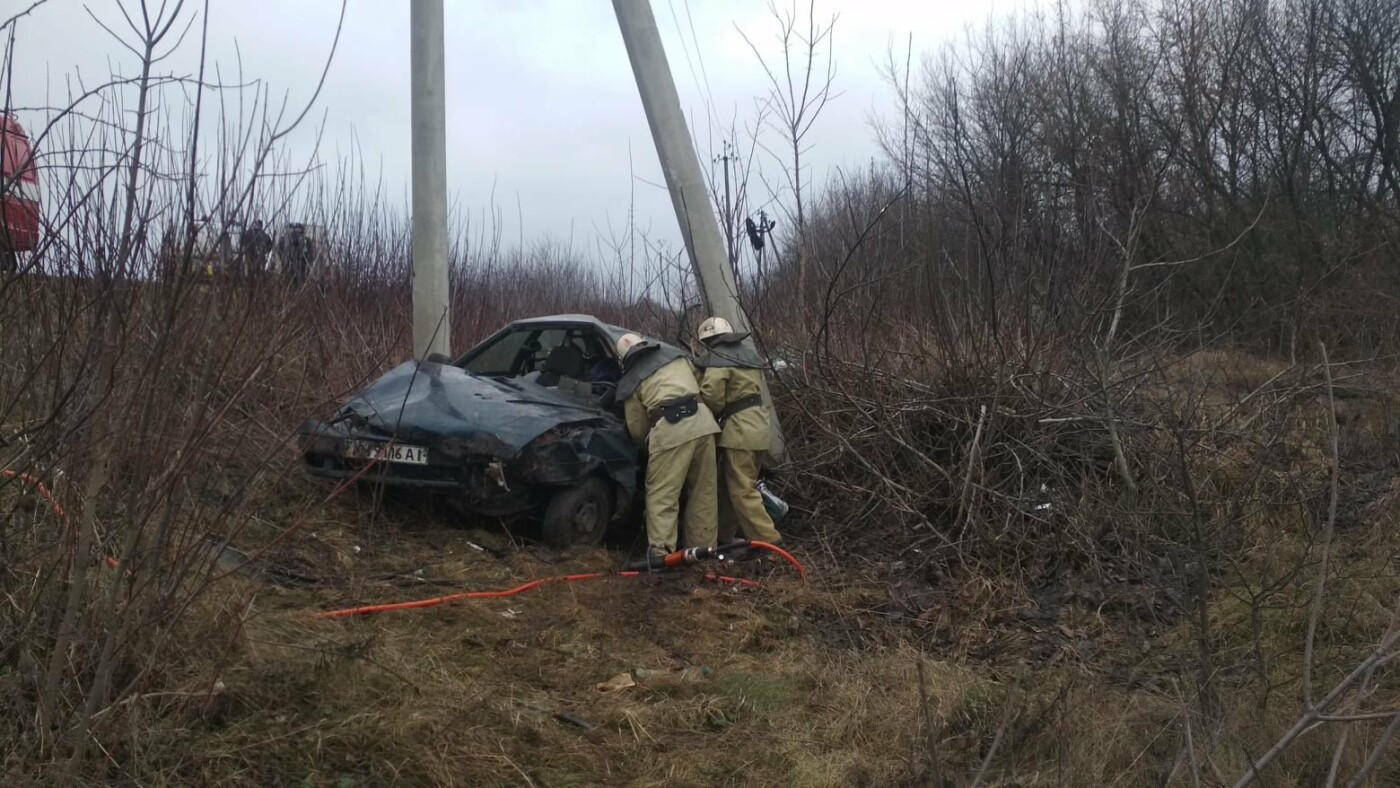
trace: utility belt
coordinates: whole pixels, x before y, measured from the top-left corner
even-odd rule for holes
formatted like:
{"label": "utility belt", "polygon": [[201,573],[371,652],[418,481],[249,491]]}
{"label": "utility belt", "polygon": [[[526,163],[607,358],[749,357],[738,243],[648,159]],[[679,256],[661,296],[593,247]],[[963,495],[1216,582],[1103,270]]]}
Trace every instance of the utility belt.
{"label": "utility belt", "polygon": [[747,409],[761,406],[763,402],[761,394],[753,394],[741,398],[732,402],[723,409],[717,418],[718,422],[722,425],[731,417],[736,414]]}
{"label": "utility belt", "polygon": [[670,424],[675,424],[698,413],[699,407],[699,399],[694,395],[689,395],[664,402],[649,412],[649,417],[655,425],[663,419]]}

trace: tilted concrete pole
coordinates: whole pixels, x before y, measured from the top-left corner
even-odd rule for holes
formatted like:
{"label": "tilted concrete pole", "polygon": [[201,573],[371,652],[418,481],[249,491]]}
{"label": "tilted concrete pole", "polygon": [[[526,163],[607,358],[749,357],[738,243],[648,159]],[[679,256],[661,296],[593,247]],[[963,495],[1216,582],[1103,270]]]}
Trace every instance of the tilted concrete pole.
{"label": "tilted concrete pole", "polygon": [[[751,327],[737,297],[738,291],[719,226],[711,206],[699,160],[688,129],[649,0],[612,0],[616,15],[685,245],[695,271],[709,313],[729,320],[738,330],[748,331]],[[773,423],[770,453],[777,461],[785,457],[785,446],[766,381],[762,393]]]}
{"label": "tilted concrete pole", "polygon": [[413,274],[412,285],[414,357],[422,359],[433,353],[450,356],[450,301],[447,252],[444,29],[444,0],[412,0],[410,13],[411,35],[412,216]]}

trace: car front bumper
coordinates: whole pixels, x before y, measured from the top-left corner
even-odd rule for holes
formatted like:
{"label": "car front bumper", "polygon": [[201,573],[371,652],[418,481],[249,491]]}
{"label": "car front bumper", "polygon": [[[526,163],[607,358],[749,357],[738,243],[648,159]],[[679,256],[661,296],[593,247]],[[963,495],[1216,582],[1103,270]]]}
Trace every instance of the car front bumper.
{"label": "car front bumper", "polygon": [[428,464],[413,464],[383,461],[375,462],[346,458],[346,445],[352,441],[388,442],[383,436],[364,434],[340,424],[308,421],[297,430],[305,471],[312,476],[338,480],[354,479],[366,484],[447,494],[462,499],[482,514],[501,516],[528,511],[538,505],[524,482],[512,479],[506,463],[488,456],[462,455],[428,443]]}

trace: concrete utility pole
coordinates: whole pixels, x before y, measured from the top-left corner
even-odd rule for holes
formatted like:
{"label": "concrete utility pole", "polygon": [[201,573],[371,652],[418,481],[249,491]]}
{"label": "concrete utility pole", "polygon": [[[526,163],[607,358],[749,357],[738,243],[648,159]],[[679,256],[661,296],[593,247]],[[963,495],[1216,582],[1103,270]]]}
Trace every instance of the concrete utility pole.
{"label": "concrete utility pole", "polygon": [[723,165],[724,191],[724,205],[723,214],[724,222],[723,233],[728,262],[736,277],[738,276],[736,243],[734,227],[735,223],[734,206],[731,200],[730,177],[730,163],[738,160],[738,156],[730,152],[734,146],[726,139],[723,143],[724,153],[716,159]]}
{"label": "concrete utility pole", "polygon": [[[613,0],[614,8],[683,238],[709,312],[728,320],[741,332],[752,328],[737,298],[738,290],[719,227],[710,204],[699,160],[681,109],[678,95],[649,0]],[[770,455],[779,462],[785,457],[785,447],[766,381],[762,393],[773,423]]]}
{"label": "concrete utility pole", "polygon": [[411,35],[412,214],[413,228],[413,330],[415,358],[422,359],[435,352],[450,357],[450,310],[447,250],[445,117],[444,16],[443,0],[412,0],[410,13]]}

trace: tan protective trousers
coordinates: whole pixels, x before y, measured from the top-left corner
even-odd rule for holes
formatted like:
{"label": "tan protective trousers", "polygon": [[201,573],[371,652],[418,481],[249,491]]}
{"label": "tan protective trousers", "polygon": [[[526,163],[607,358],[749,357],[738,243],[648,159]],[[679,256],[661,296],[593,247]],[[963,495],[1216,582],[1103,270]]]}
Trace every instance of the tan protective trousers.
{"label": "tan protective trousers", "polygon": [[669,552],[676,549],[681,490],[688,495],[685,516],[685,547],[707,547],[716,545],[717,517],[717,472],[715,435],[705,435],[674,447],[649,453],[646,474],[646,523],[649,545],[665,547]]}
{"label": "tan protective trousers", "polygon": [[763,504],[762,497],[756,487],[760,468],[760,452],[736,449],[720,448],[719,462],[724,488],[719,497],[719,542],[726,542],[733,539],[738,529],[745,539],[776,544],[781,541],[781,537]]}

